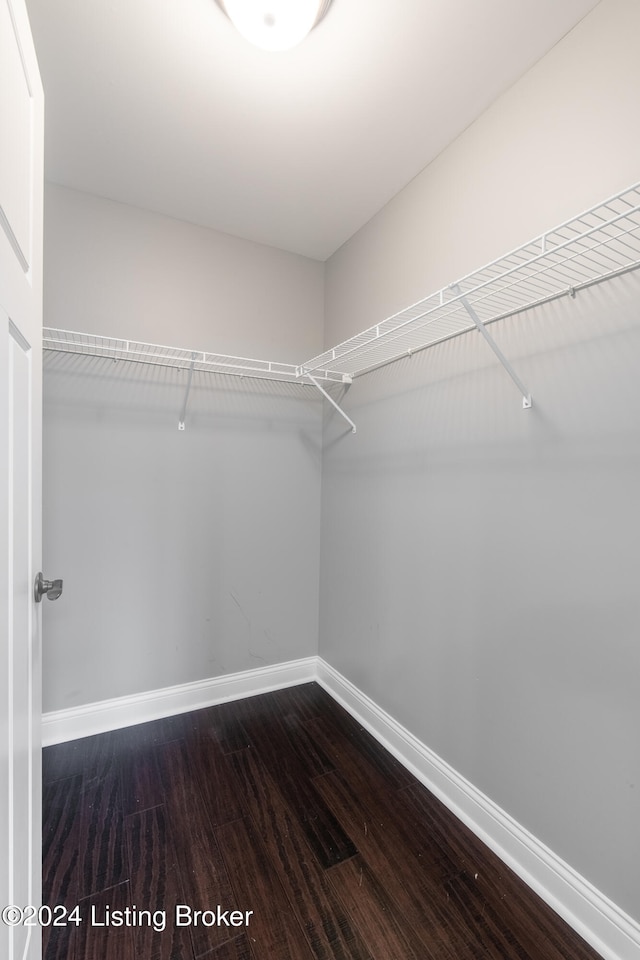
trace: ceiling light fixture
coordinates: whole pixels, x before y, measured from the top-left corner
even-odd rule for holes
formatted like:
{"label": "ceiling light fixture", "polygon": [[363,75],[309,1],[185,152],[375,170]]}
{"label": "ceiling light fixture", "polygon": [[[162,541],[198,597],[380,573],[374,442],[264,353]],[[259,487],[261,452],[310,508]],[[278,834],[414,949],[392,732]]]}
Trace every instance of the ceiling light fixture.
{"label": "ceiling light fixture", "polygon": [[217,0],[218,5],[223,9],[243,37],[260,48],[271,51],[280,51],[290,49],[300,43],[325,15],[332,0]]}

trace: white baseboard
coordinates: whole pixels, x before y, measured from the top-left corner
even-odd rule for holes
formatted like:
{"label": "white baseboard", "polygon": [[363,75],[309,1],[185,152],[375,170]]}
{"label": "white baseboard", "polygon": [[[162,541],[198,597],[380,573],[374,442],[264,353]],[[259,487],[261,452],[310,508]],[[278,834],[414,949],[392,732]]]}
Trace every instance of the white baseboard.
{"label": "white baseboard", "polygon": [[479,790],[457,772],[330,665],[318,657],[316,680],[420,781],[432,792],[575,930],[607,960],[640,960],[640,925],[625,913]]}
{"label": "white baseboard", "polygon": [[567,864],[337,671],[318,656],[295,661],[49,713],[43,716],[43,742],[45,746],[315,680],[429,789],[589,943],[607,960],[640,960],[640,925],[621,910]]}
{"label": "white baseboard", "polygon": [[311,681],[316,679],[316,656],[298,660],[122,697],[101,701],[44,714],[42,720],[42,743],[46,746],[190,711],[232,700],[239,699]]}

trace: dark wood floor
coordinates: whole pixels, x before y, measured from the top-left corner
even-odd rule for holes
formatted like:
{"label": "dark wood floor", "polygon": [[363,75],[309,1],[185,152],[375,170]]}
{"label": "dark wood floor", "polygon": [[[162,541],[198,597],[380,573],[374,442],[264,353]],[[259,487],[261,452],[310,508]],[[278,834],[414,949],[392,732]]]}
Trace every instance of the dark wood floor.
{"label": "dark wood floor", "polygon": [[82,923],[45,929],[45,960],[327,960],[466,960],[471,957],[498,960],[596,960],[597,955],[319,687],[313,683],[44,749],[44,903],[78,908]]}

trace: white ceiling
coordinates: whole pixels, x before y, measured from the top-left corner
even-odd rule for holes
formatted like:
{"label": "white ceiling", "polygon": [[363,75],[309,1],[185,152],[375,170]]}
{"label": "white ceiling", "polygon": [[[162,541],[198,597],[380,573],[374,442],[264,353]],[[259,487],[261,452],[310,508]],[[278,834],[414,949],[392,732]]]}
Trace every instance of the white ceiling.
{"label": "white ceiling", "polygon": [[214,0],[27,0],[46,96],[46,175],[48,180],[323,260],[336,250],[597,4],[597,0],[335,0],[325,19],[297,49],[273,55],[249,46],[237,33]]}

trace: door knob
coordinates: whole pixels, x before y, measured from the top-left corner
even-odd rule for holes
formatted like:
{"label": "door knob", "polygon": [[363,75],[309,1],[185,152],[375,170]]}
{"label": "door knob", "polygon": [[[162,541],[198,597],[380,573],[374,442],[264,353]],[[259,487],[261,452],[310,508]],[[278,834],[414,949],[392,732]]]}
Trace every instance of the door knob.
{"label": "door knob", "polygon": [[44,579],[40,571],[36,576],[34,588],[34,597],[36,602],[40,602],[45,594],[49,600],[55,600],[59,598],[62,593],[63,587],[63,579],[57,579],[52,581]]}

